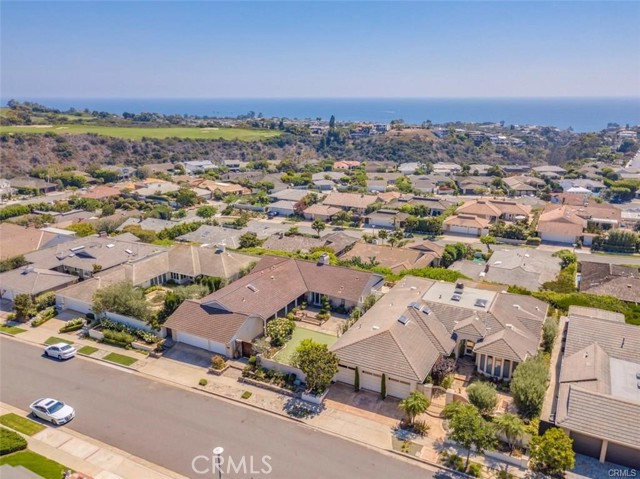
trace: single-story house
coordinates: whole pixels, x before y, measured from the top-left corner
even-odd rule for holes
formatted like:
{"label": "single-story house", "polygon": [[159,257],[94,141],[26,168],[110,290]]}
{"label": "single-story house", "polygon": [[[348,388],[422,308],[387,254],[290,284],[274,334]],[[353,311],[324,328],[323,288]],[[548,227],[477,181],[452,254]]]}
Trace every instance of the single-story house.
{"label": "single-story house", "polygon": [[308,190],[300,189],[289,188],[274,192],[269,194],[269,198],[273,201],[280,201],[299,202],[309,194]]}
{"label": "single-story house", "polygon": [[76,239],[74,234],[64,234],[61,232],[50,232],[45,230],[21,226],[11,223],[0,223],[0,259],[5,259],[25,254],[34,251],[54,247],[69,241]]}
{"label": "single-story house", "polygon": [[545,210],[539,217],[538,224],[536,229],[542,241],[557,243],[574,244],[578,241],[587,225],[587,221],[582,218],[569,209],[564,205],[556,208],[545,208]]}
{"label": "single-story house", "polygon": [[441,256],[433,251],[426,251],[418,249],[408,248],[393,248],[389,246],[357,242],[353,246],[348,252],[340,256],[340,260],[351,260],[357,257],[364,263],[368,263],[372,261],[376,264],[389,268],[395,273],[399,273],[411,269],[425,268],[438,265]]}
{"label": "single-story house", "polygon": [[386,180],[367,180],[367,190],[370,192],[385,192],[388,188],[389,186]]}
{"label": "single-story house", "polygon": [[335,182],[331,180],[323,179],[319,179],[321,180],[314,180],[313,183],[314,187],[321,191],[329,191],[333,189],[335,185]]}
{"label": "single-story house", "polygon": [[289,201],[282,200],[274,202],[268,205],[268,209],[269,213],[277,214],[280,216],[292,216],[296,214],[296,201]]}
{"label": "single-story house", "polygon": [[328,222],[332,221],[333,216],[343,211],[339,208],[318,203],[310,206],[304,210],[304,215],[305,219],[312,220],[319,219]]}
{"label": "single-story house", "polygon": [[339,208],[345,211],[352,211],[357,214],[364,214],[367,207],[378,201],[377,196],[361,194],[336,192],[331,192],[323,201],[323,205]]}
{"label": "single-story house", "polygon": [[122,195],[121,194],[121,191],[117,188],[105,185],[100,185],[80,195],[83,198],[101,200]]}
{"label": "single-story house", "polygon": [[187,174],[192,175],[204,172],[211,169],[217,169],[217,165],[215,165],[212,161],[208,160],[193,160],[191,161],[185,161],[180,164],[184,167]]}
{"label": "single-story house", "polygon": [[490,220],[478,216],[462,214],[448,216],[443,223],[443,228],[445,232],[449,233],[479,236],[487,235],[490,227]]}
{"label": "single-story house", "polygon": [[0,298],[13,301],[18,294],[28,294],[34,297],[46,292],[58,290],[78,281],[78,277],[61,272],[29,266],[25,266],[20,268],[8,271],[0,274]]}
{"label": "single-story house", "polygon": [[612,296],[631,303],[640,304],[640,268],[636,266],[630,266],[618,265],[610,263],[600,263],[585,261],[580,261],[579,265],[580,277],[579,290],[581,292],[598,295]]}
{"label": "single-story house", "polygon": [[456,358],[467,357],[472,359],[479,373],[492,377],[509,380],[518,364],[537,353],[543,324],[548,307],[545,303],[529,296],[522,296],[464,287],[460,284],[444,283],[406,275],[360,319],[357,326],[349,329],[331,348],[339,360],[339,371],[335,377],[336,381],[354,385],[356,367],[359,373],[361,388],[380,392],[383,373],[386,378],[387,394],[403,399],[425,380],[438,360],[453,353]]}
{"label": "single-story house", "polygon": [[560,373],[556,380],[557,399],[549,397],[544,407],[542,420],[561,428],[572,438],[575,452],[596,458],[602,463],[606,461],[640,470],[640,391],[637,374],[640,369],[640,328],[626,323],[622,314],[591,308],[570,306],[564,344],[560,359]]}
{"label": "single-story house", "polygon": [[398,227],[402,227],[409,215],[396,210],[388,209],[380,209],[371,213],[370,213],[364,217],[365,227],[375,227],[392,229]]}
{"label": "single-story house", "polygon": [[[251,354],[251,341],[262,334],[268,320],[286,315],[290,310],[302,302],[315,306],[320,305],[324,296],[328,297],[333,306],[349,310],[362,304],[366,297],[379,291],[384,281],[382,276],[346,268],[330,266],[327,257],[323,257],[316,263],[293,259],[267,256],[263,257],[251,273],[198,301],[185,302],[168,318],[164,325],[167,334],[177,341],[232,357]],[[222,327],[226,332],[223,337],[219,331]]]}
{"label": "single-story house", "polygon": [[43,194],[55,191],[57,187],[56,183],[52,183],[38,178],[26,177],[17,177],[10,180],[9,181],[11,188],[19,191],[24,190],[34,190],[41,194]]}

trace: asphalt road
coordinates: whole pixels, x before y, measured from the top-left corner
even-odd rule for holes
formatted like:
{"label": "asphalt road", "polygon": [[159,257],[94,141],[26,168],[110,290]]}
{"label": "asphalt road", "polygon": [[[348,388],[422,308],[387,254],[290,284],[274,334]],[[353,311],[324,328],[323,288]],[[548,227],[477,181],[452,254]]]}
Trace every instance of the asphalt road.
{"label": "asphalt road", "polygon": [[[25,410],[34,399],[49,396],[67,402],[75,408],[77,416],[67,427],[184,475],[195,478],[212,477],[211,473],[199,474],[192,470],[192,459],[199,455],[211,457],[213,447],[224,446],[224,456],[232,458],[237,465],[245,455],[246,472],[225,474],[224,478],[267,477],[277,478],[368,479],[432,478],[434,474],[411,463],[289,421],[207,396],[152,381],[138,375],[82,358],[61,362],[44,358],[40,348],[3,337],[0,341],[0,397],[3,402]],[[254,471],[268,471],[261,461],[265,455],[272,469],[268,475],[261,472],[251,473],[249,467],[251,455],[254,459]],[[196,462],[197,469],[205,470],[212,460],[201,459]]]}

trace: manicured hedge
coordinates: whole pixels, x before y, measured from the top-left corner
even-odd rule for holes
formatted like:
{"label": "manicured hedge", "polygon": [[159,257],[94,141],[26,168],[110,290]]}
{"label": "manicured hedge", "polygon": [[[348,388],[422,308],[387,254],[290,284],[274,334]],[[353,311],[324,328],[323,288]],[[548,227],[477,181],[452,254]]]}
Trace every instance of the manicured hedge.
{"label": "manicured hedge", "polygon": [[21,436],[17,433],[3,427],[0,430],[0,456],[8,454],[25,449],[26,449],[27,445],[27,441]]}

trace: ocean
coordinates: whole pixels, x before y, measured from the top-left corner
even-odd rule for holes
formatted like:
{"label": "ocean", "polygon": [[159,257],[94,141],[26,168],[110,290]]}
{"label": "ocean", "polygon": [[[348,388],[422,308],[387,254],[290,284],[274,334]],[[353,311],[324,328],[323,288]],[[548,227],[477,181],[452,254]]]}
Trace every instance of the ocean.
{"label": "ocean", "polygon": [[[274,99],[269,98],[215,99],[74,99],[48,98],[17,98],[32,101],[63,110],[70,108],[104,111],[118,114],[148,112],[224,117],[234,117],[252,111],[267,117],[280,117],[294,119],[319,119],[328,120],[332,114],[340,121],[357,121],[388,122],[395,119],[403,119],[406,123],[419,124],[428,120],[434,123],[455,122],[497,122],[504,121],[506,125],[521,124],[552,126],[565,129],[570,127],[579,132],[599,131],[605,128],[610,121],[622,125],[640,125],[640,98],[445,98],[440,99],[430,98],[360,98],[356,99],[328,98],[308,98]],[[2,99],[2,105],[6,104],[7,99]]]}

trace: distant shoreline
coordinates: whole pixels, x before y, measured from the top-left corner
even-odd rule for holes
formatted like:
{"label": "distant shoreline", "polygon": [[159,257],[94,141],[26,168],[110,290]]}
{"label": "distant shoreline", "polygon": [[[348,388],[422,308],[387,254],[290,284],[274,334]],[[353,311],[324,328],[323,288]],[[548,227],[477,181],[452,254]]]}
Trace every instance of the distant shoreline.
{"label": "distant shoreline", "polygon": [[[31,98],[17,97],[16,100],[37,102],[50,107],[66,110],[70,108],[95,110],[118,114],[147,112],[167,114],[208,116],[233,118],[251,111],[269,118],[312,119],[320,118],[326,121],[332,114],[340,121],[390,122],[399,118],[410,124],[419,124],[428,120],[434,123],[496,123],[504,121],[506,125],[524,124],[555,127],[565,129],[571,127],[578,132],[599,131],[605,129],[609,121],[622,125],[640,125],[640,97],[585,98],[574,97],[514,98],[509,97],[489,98],[221,98],[199,99],[123,98]],[[11,98],[2,98],[2,106]]]}

